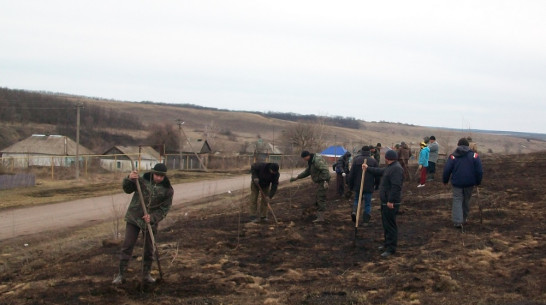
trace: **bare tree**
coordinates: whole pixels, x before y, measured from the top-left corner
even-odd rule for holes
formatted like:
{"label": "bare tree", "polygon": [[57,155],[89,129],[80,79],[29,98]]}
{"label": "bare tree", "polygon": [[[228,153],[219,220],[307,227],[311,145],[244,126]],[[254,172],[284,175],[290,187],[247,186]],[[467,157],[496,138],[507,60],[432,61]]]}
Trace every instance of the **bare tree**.
{"label": "bare tree", "polygon": [[155,146],[160,145],[164,146],[166,152],[177,152],[179,145],[179,139],[178,132],[172,124],[155,124],[149,127],[149,134],[145,141],[149,145]]}
{"label": "bare tree", "polygon": [[303,123],[299,123],[286,129],[282,137],[282,139],[286,147],[290,147],[293,151],[312,150],[317,149],[322,141],[322,136],[324,132],[323,126],[315,124]]}

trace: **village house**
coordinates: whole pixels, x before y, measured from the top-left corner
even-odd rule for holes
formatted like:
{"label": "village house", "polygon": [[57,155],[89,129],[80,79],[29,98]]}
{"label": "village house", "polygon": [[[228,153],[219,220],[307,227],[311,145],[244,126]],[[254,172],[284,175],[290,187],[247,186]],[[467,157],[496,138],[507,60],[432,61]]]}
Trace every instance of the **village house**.
{"label": "village house", "polygon": [[100,162],[100,166],[105,169],[111,171],[115,171],[128,172],[132,170],[132,162],[136,170],[150,170],[158,163],[162,162],[160,153],[158,152],[150,146],[126,146],[116,145],[104,152]]}
{"label": "village house", "polygon": [[[46,166],[69,167],[75,164],[77,152],[76,151],[77,143],[68,137],[60,135],[49,135],[33,134],[33,135],[4,149],[0,151],[3,166],[14,168],[27,168],[31,166]],[[91,150],[79,144],[78,153],[80,157],[80,162],[84,161],[84,156],[94,154]]]}

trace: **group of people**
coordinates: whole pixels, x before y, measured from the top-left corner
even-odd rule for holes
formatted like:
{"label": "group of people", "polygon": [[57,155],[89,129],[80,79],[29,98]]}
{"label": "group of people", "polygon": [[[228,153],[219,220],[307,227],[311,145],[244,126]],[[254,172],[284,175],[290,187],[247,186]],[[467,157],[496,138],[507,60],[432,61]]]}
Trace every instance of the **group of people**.
{"label": "group of people", "polygon": [[[381,167],[379,154],[382,144],[374,146],[363,146],[348,168],[350,154],[344,155],[340,164],[342,177],[350,190],[355,192],[351,217],[354,223],[357,218],[357,206],[359,201],[364,202],[363,221],[369,223],[371,216],[371,201],[373,192],[378,189],[381,206],[381,217],[384,234],[384,243],[380,248],[382,257],[388,257],[396,252],[398,236],[396,217],[402,201],[402,188],[404,181],[408,176],[408,160],[412,153],[403,141],[397,151],[389,149],[384,154],[386,166]],[[158,223],[165,218],[172,204],[174,191],[167,176],[167,167],[160,162],[149,172],[141,176],[134,170],[122,181],[123,190],[128,194],[134,193],[125,216],[126,225],[125,236],[121,249],[118,273],[112,284],[120,284],[125,282],[127,267],[140,232],[144,234],[143,281],[154,284],[155,280],[150,274],[151,267],[154,255],[153,251],[154,247],[151,235],[157,233]],[[444,167],[442,180],[445,185],[451,180],[453,192],[452,219],[455,227],[462,227],[467,221],[470,208],[469,204],[474,186],[480,185],[483,173],[481,162],[477,152],[472,150],[468,139],[463,138],[458,141],[456,150],[449,156]],[[253,222],[267,222],[267,208],[278,187],[280,174],[278,163],[256,163],[251,166],[251,185],[250,208]],[[295,177],[290,178],[290,183],[310,176],[317,187],[315,195],[316,217],[312,222],[320,223],[325,221],[324,215],[327,205],[326,197],[331,175],[328,163],[318,154],[302,151],[301,158],[307,163],[305,170]],[[437,159],[438,147],[435,137],[431,136],[419,152],[419,162],[421,173],[420,185],[424,185],[427,173],[434,177]],[[359,197],[362,185],[362,198]],[[263,199],[259,205],[259,197]]]}

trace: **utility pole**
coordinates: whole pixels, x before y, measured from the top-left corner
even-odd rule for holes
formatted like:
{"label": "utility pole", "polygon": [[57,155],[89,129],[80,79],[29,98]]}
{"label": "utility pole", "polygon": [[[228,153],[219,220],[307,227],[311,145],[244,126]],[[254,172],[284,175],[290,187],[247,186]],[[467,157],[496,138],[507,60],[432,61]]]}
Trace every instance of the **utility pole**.
{"label": "utility pole", "polygon": [[80,136],[80,112],[82,107],[83,109],[83,105],[84,104],[80,103],[76,106],[77,110],[77,114],[76,119],[77,123],[76,146],[76,167],[75,172],[76,180],[79,180],[79,156]]}
{"label": "utility pole", "polygon": [[179,167],[181,171],[183,169],[182,150],[182,126],[184,123],[181,119],[177,119],[176,121],[179,128]]}
{"label": "utility pole", "polygon": [[[208,170],[202,160],[194,150],[191,143],[186,135],[182,126],[185,122],[180,119],[178,119],[176,120],[179,127],[179,130],[186,139],[187,142],[190,148],[198,160],[206,172]],[[180,156],[182,156],[182,150],[181,145],[182,141],[180,141]]]}

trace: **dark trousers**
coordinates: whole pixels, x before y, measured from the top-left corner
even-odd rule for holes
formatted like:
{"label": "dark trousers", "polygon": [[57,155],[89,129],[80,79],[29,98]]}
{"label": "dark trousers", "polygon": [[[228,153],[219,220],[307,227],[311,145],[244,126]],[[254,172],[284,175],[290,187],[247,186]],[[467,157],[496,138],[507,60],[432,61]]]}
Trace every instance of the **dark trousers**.
{"label": "dark trousers", "polygon": [[397,246],[397,242],[398,228],[396,222],[396,216],[398,212],[400,204],[395,204],[393,209],[388,208],[387,204],[382,202],[381,209],[382,219],[382,223],[384,231],[384,246],[385,250],[395,254]]}
{"label": "dark trousers", "polygon": [[336,174],[336,186],[337,194],[339,195],[343,195],[344,193],[344,187],[345,183],[344,178],[342,174]]}
{"label": "dark trousers", "polygon": [[436,171],[436,164],[435,162],[431,162],[429,161],[428,165],[427,170],[429,174],[434,174]]}
{"label": "dark trousers", "polygon": [[[141,230],[139,226],[130,223],[126,223],[125,239],[122,245],[120,259],[128,261],[130,259],[139,234]],[[144,244],[144,254],[143,261],[153,261],[153,249],[150,234],[143,229],[143,233],[146,237]],[[154,234],[154,238],[156,236],[157,228],[156,226],[152,226],[152,230]]]}

